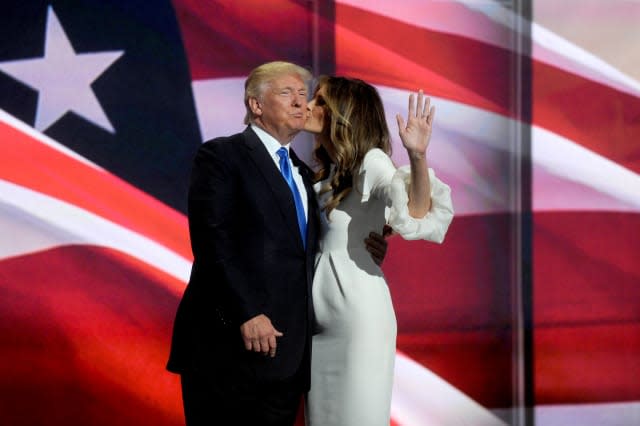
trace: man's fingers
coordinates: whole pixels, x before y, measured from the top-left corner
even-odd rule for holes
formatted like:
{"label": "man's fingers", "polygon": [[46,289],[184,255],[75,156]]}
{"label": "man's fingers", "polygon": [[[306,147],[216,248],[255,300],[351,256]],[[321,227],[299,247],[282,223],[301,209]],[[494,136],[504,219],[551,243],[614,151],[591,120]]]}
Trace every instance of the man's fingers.
{"label": "man's fingers", "polygon": [[250,350],[251,350],[255,352],[259,352],[260,350],[260,344],[259,340],[255,339],[252,339],[251,341],[251,345]]}
{"label": "man's fingers", "polygon": [[256,351],[258,351],[265,355],[275,356],[276,349],[277,343],[276,337],[280,337],[284,334],[274,329],[271,335],[260,338],[258,348]]}
{"label": "man's fingers", "polygon": [[372,249],[376,251],[384,250],[386,248],[387,244],[384,240],[378,237],[375,238],[369,237],[365,239],[365,243],[368,249]]}
{"label": "man's fingers", "polygon": [[277,348],[276,338],[275,336],[271,336],[269,339],[269,356],[274,357],[276,353],[276,346]]}
{"label": "man's fingers", "polygon": [[276,329],[274,327],[274,335],[270,337],[269,342],[270,349],[269,354],[271,357],[275,357],[276,353],[277,342],[276,337],[282,337],[284,334]]}
{"label": "man's fingers", "polygon": [[388,248],[388,244],[384,237],[384,230],[382,235],[375,232],[370,232],[368,237],[365,240],[365,245],[367,250],[371,254],[372,258],[377,265],[380,266],[384,260]]}
{"label": "man's fingers", "polygon": [[366,247],[367,250],[372,254],[378,256],[383,255],[387,252],[385,247],[387,246],[381,245],[376,241],[368,239],[365,239]]}
{"label": "man's fingers", "polygon": [[277,345],[276,338],[284,335],[273,326],[268,318],[264,315],[259,315],[242,324],[240,328],[246,350],[262,353],[264,355],[275,356],[276,346]]}
{"label": "man's fingers", "polygon": [[265,354],[269,353],[270,348],[269,343],[269,339],[267,338],[261,338],[259,342],[259,351]]}
{"label": "man's fingers", "polygon": [[367,244],[366,248],[371,255],[373,260],[376,265],[381,266],[385,256],[386,252],[386,246],[380,246],[376,244],[372,244],[371,241],[365,240]]}
{"label": "man's fingers", "polygon": [[386,253],[387,248],[388,244],[384,236],[375,232],[370,232],[368,237],[364,240],[367,248],[370,252],[382,253],[382,254]]}
{"label": "man's fingers", "polygon": [[247,338],[243,339],[246,351],[247,350],[252,350],[252,341],[249,339],[245,339]]}

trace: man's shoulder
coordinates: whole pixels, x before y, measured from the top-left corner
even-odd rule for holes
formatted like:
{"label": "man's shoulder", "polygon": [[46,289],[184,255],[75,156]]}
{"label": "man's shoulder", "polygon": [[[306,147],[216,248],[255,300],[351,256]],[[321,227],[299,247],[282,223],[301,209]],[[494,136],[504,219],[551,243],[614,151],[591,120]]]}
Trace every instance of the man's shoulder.
{"label": "man's shoulder", "polygon": [[216,153],[231,153],[238,150],[239,148],[243,147],[246,140],[245,132],[241,132],[232,135],[216,137],[203,142],[200,148],[201,151]]}
{"label": "man's shoulder", "polygon": [[240,132],[235,134],[224,136],[219,136],[208,140],[203,142],[203,146],[225,145],[228,144],[245,140],[245,132]]}

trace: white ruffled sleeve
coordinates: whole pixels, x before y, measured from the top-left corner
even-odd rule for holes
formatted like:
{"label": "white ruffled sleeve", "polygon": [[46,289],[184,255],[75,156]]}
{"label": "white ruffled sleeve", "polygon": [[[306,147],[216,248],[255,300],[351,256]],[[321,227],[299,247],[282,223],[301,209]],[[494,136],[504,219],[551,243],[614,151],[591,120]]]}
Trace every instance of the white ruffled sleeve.
{"label": "white ruffled sleeve", "polygon": [[397,170],[392,179],[388,194],[391,202],[385,213],[388,224],[405,239],[410,240],[423,239],[442,244],[454,214],[451,196],[451,191],[449,186],[437,178],[432,168],[428,169],[431,187],[431,209],[423,218],[414,218],[409,214],[408,205],[408,189],[410,181],[410,166],[403,166]]}
{"label": "white ruffled sleeve", "polygon": [[431,187],[431,209],[423,218],[414,218],[409,214],[408,205],[408,189],[410,182],[410,166],[404,166],[396,169],[391,160],[383,151],[375,149],[367,153],[363,162],[361,173],[363,173],[362,190],[362,202],[366,202],[371,195],[384,199],[386,203],[385,216],[388,224],[406,240],[424,239],[438,243],[442,243],[454,215],[450,187],[437,178],[432,168],[428,169]]}

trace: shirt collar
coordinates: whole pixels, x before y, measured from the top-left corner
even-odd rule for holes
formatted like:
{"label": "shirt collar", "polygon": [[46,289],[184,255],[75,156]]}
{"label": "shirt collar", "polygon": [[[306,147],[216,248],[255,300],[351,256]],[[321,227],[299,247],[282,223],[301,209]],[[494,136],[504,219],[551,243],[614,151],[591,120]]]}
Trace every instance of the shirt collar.
{"label": "shirt collar", "polygon": [[277,152],[280,148],[285,147],[288,152],[290,144],[283,145],[279,143],[277,139],[261,128],[256,125],[250,124],[251,128],[256,134],[272,157],[278,158]]}

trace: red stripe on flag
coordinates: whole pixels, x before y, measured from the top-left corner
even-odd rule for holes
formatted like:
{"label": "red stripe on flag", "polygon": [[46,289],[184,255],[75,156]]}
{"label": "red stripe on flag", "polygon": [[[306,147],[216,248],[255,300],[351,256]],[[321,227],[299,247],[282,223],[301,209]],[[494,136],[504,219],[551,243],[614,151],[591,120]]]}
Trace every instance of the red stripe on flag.
{"label": "red stripe on flag", "polygon": [[1,178],[5,180],[64,201],[77,206],[148,237],[165,246],[187,259],[192,258],[189,240],[187,220],[185,216],[133,186],[103,170],[92,167],[75,159],[0,121],[0,138],[3,142],[4,152],[0,159]]}
{"label": "red stripe on flag", "polygon": [[640,214],[622,213],[555,212],[551,213],[536,213],[534,217],[535,234],[534,241],[534,294],[536,397],[537,403],[606,402],[640,400],[640,324],[640,266],[637,260],[640,244],[637,234],[640,227]]}
{"label": "red stripe on flag", "polygon": [[571,324],[614,323],[640,322],[640,265],[638,261],[640,242],[638,235],[640,228],[640,214],[605,212],[551,212],[534,214],[534,275],[535,283],[534,304],[536,311],[536,324],[540,326],[567,325]]}
{"label": "red stripe on flag", "polygon": [[178,377],[165,371],[172,323],[183,283],[132,258],[112,250],[86,246],[69,246],[0,261],[0,341],[3,347],[0,351],[0,414],[3,424],[20,425],[48,424],[123,425],[147,424],[173,426],[183,424],[183,418]]}
{"label": "red stripe on flag", "polygon": [[246,76],[251,69],[267,61],[284,59],[304,65],[309,64],[311,57],[311,46],[312,16],[308,6],[288,0],[256,0],[230,1],[172,0],[180,26],[193,80],[226,77]]}
{"label": "red stripe on flag", "polygon": [[535,326],[535,392],[536,404],[558,404],[636,401],[640,400],[640,386],[638,380],[640,376],[640,321],[625,323],[606,323],[574,324],[547,326]]}
{"label": "red stripe on flag", "polygon": [[620,91],[577,75],[571,74],[549,65],[535,61],[533,65],[533,122],[589,149],[639,174],[640,172],[640,111],[640,98]]}

